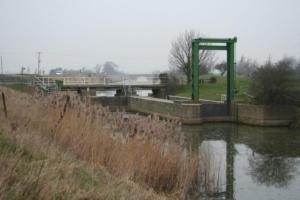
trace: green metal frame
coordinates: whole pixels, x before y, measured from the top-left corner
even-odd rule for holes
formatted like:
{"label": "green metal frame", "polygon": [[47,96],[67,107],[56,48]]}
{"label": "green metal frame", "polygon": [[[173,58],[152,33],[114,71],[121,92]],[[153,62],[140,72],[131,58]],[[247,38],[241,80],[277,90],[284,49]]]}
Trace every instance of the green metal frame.
{"label": "green metal frame", "polygon": [[201,61],[199,59],[199,51],[202,50],[226,50],[227,52],[227,103],[231,103],[234,99],[235,81],[235,45],[237,41],[236,37],[232,38],[225,39],[217,38],[198,38],[193,40],[192,43],[192,100],[194,101],[198,101],[199,99],[199,65]]}

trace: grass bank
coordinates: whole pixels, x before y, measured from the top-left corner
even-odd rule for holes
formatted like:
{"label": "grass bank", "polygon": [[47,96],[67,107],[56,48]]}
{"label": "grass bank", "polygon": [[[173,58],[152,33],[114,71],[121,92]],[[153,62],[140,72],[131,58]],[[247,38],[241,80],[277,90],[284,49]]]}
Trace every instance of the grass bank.
{"label": "grass bank", "polygon": [[124,179],[118,179],[112,176],[104,169],[94,167],[85,162],[79,160],[71,154],[63,151],[54,144],[50,144],[42,138],[37,135],[26,135],[28,134],[19,135],[0,133],[0,199],[93,199],[119,199],[123,198],[128,199],[165,199],[152,192],[144,189],[131,181]]}
{"label": "grass bank", "polygon": [[[199,93],[201,99],[216,100],[218,101],[221,100],[221,94],[226,94],[226,90],[227,86],[226,77],[220,76],[215,76],[217,80],[216,83],[205,83],[200,85]],[[248,78],[239,76],[236,79],[236,87],[238,91],[237,98],[239,100],[244,100],[244,94],[248,89],[250,85],[250,81]],[[175,95],[186,97],[191,97],[192,92],[191,85],[185,85],[181,87],[180,86],[176,92],[175,90]],[[204,79],[208,79],[211,77],[209,76],[203,76],[200,78]]]}
{"label": "grass bank", "polygon": [[34,94],[35,90],[32,86],[26,84],[20,83],[14,83],[12,84],[3,84],[2,86],[18,91],[32,94],[33,92]]}

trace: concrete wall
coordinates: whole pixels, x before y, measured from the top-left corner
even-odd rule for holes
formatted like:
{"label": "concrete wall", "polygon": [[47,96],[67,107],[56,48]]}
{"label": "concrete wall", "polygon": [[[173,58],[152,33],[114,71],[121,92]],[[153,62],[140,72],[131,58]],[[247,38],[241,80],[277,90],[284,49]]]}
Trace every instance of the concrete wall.
{"label": "concrete wall", "polygon": [[[187,97],[176,96],[174,95],[168,95],[168,99],[170,100],[184,102],[193,102],[191,98]],[[216,104],[225,103],[221,101],[207,100],[203,99],[199,99],[199,103],[202,104]]]}
{"label": "concrete wall", "polygon": [[114,111],[119,110],[127,110],[128,100],[128,98],[126,97],[116,96],[118,97],[90,97],[91,102],[94,103],[101,104],[103,106],[109,106],[110,110]]}
{"label": "concrete wall", "polygon": [[[160,99],[149,97],[138,97],[132,96],[130,97],[91,97],[91,101],[94,103],[99,103],[105,106],[109,106],[113,110],[125,110],[133,112],[138,112],[148,114],[157,114],[162,117],[180,120],[183,124],[200,124],[204,122],[227,122],[242,123],[251,125],[266,126],[287,126],[295,119],[295,113],[293,108],[288,106],[278,106],[274,107],[244,104],[231,104],[229,115],[224,115],[224,109],[220,109],[223,111],[218,115],[219,110],[217,106],[226,106],[223,104],[211,104],[206,108],[204,108],[205,104],[195,103],[184,101]],[[212,109],[208,116],[203,113],[204,109],[211,109]]]}
{"label": "concrete wall", "polygon": [[240,123],[248,124],[252,125],[269,126],[288,126],[295,118],[295,112],[292,106],[278,106],[270,107],[272,106],[255,105],[243,104],[239,104],[237,105],[236,106],[236,120]]}
{"label": "concrete wall", "polygon": [[[204,104],[194,104],[186,101],[178,102],[178,98],[174,101],[170,100],[159,99],[146,97],[130,97],[128,101],[128,110],[152,114],[156,113],[164,117],[180,119],[179,120],[186,124],[200,124],[204,122],[227,122],[242,123],[250,125],[267,126],[287,126],[294,120],[295,116],[294,109],[289,106],[278,106],[274,107],[266,106],[243,104],[235,104],[231,105],[230,110],[230,114],[226,117],[223,112],[219,116],[215,113],[211,116],[207,116],[203,115],[203,108]],[[212,112],[218,111],[218,109],[213,109]],[[208,104],[213,106],[213,103]]]}
{"label": "concrete wall", "polygon": [[156,113],[163,117],[171,118],[180,120],[184,123],[201,123],[200,112],[200,104],[189,104],[191,103],[185,104],[187,103],[177,104],[170,100],[160,99],[148,97],[129,97],[128,104],[128,110],[132,111],[145,113],[152,114]]}

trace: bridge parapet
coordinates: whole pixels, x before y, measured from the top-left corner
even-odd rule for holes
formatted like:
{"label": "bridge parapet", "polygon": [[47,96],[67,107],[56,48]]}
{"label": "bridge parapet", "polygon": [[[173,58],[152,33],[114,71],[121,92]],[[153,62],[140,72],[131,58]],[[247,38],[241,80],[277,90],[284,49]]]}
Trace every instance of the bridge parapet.
{"label": "bridge parapet", "polygon": [[137,77],[127,76],[123,75],[125,76],[103,76],[83,77],[71,76],[67,77],[59,76],[43,76],[43,81],[44,79],[46,83],[48,79],[49,80],[58,80],[63,81],[63,85],[66,86],[74,86],[74,85],[78,86],[83,85],[81,86],[96,85],[147,85],[157,85],[161,84],[161,80],[162,79],[157,76],[147,76]]}

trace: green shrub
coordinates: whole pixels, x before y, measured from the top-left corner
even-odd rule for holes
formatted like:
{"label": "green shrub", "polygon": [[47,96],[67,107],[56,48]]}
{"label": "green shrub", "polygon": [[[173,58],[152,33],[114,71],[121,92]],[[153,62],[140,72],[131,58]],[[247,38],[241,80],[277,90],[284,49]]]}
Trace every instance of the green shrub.
{"label": "green shrub", "polygon": [[213,77],[210,77],[210,83],[216,83],[217,82],[217,78],[215,76],[211,76]]}
{"label": "green shrub", "polygon": [[277,63],[273,64],[270,60],[264,65],[257,69],[253,74],[251,78],[250,91],[254,98],[254,102],[258,104],[269,105],[282,105],[291,104],[292,99],[291,98],[292,92],[290,88],[291,84],[293,80],[293,70],[291,64],[283,59]]}

